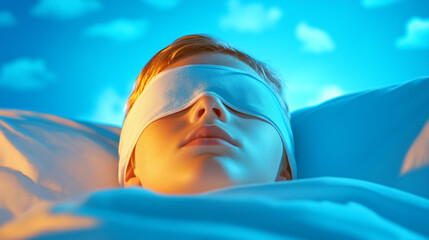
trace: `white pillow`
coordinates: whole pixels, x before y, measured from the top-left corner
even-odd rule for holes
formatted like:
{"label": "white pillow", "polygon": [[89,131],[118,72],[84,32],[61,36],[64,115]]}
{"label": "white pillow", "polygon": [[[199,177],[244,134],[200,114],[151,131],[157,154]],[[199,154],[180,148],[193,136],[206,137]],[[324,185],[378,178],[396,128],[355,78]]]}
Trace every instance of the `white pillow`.
{"label": "white pillow", "polygon": [[322,176],[329,176],[346,177],[366,180],[397,188],[429,198],[429,77],[422,77],[405,83],[344,95],[318,105],[297,110],[291,114],[293,132],[295,137],[298,178],[306,178]]}
{"label": "white pillow", "polygon": [[120,128],[79,121],[75,121],[51,115],[27,111],[0,109],[0,225],[5,222],[23,213],[39,203],[56,200],[72,194],[99,189],[119,186],[117,181],[118,147]]}

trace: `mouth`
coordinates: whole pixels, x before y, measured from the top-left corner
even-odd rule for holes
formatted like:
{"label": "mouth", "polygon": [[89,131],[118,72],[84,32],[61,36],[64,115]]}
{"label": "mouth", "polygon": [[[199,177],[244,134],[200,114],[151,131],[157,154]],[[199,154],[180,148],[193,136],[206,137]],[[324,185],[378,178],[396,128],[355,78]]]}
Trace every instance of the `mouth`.
{"label": "mouth", "polygon": [[237,141],[232,138],[228,133],[221,128],[217,126],[202,126],[198,128],[188,136],[186,138],[184,142],[182,142],[181,146],[204,145],[229,145],[238,146]]}
{"label": "mouth", "polygon": [[232,144],[222,139],[214,137],[206,137],[202,138],[196,138],[184,145],[186,146],[190,146],[207,145],[232,145]]}

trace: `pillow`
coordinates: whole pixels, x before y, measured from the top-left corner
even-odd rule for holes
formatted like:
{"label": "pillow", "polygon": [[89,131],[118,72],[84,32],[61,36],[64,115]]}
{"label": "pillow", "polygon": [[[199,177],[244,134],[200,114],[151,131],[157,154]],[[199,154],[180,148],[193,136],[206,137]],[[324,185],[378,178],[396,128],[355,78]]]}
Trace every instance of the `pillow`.
{"label": "pillow", "polygon": [[332,99],[318,105],[304,108],[295,111],[291,114],[292,130],[294,131],[298,178],[305,178],[325,176],[347,177],[365,180],[397,188],[429,198],[429,77],[422,77],[404,83],[345,95]]}
{"label": "pillow", "polygon": [[[325,102],[319,105],[296,110],[290,114],[295,141],[298,178],[307,178],[323,176],[347,177],[371,181],[400,189],[429,198],[429,153],[429,106],[429,78],[420,78],[406,83],[345,95]],[[57,116],[29,111],[0,109],[0,225],[29,210],[40,203],[58,200],[73,194],[113,187],[120,187],[117,181],[118,155],[118,147],[120,128],[112,126],[62,118]]]}
{"label": "pillow", "polygon": [[69,195],[93,190],[119,186],[117,181],[118,147],[120,128],[80,121],[75,121],[47,114],[25,111],[0,109],[0,225],[5,222],[21,214],[42,202],[58,200]]}

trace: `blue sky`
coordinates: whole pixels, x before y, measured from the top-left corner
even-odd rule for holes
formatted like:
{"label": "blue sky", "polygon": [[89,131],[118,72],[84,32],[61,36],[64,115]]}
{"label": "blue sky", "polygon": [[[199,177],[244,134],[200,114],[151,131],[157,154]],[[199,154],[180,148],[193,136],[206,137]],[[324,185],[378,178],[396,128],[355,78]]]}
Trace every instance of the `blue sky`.
{"label": "blue sky", "polygon": [[421,76],[429,76],[429,0],[329,0],[323,1],[297,0],[281,1],[227,0],[209,1],[187,0],[130,0],[124,1],[104,0],[1,0],[0,8],[0,108],[31,110],[69,118],[121,126],[124,116],[124,107],[139,72],[153,55],[179,37],[189,34],[204,33],[221,39],[256,58],[265,62],[282,76],[286,90],[286,97],[292,110],[315,104],[339,95],[405,82]]}

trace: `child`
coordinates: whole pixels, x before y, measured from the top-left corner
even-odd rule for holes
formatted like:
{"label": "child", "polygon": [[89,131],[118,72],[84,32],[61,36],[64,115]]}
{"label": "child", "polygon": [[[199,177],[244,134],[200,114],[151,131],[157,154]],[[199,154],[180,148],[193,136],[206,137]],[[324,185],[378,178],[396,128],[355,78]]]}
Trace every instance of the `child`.
{"label": "child", "polygon": [[222,42],[206,35],[188,35],[178,39],[155,55],[142,70],[136,81],[134,89],[127,102],[127,111],[120,137],[119,152],[120,159],[118,176],[120,184],[124,186],[139,186],[163,194],[195,194],[217,189],[247,184],[289,180],[296,178],[296,172],[293,143],[288,106],[283,98],[281,82],[273,74],[266,65]]}

